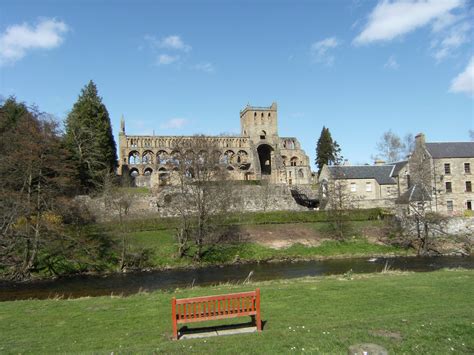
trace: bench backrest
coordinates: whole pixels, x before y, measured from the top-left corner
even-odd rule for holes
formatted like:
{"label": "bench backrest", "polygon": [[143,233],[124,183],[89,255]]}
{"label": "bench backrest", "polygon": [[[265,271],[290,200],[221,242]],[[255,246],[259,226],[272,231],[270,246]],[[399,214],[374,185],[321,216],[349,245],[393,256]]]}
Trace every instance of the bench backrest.
{"label": "bench backrest", "polygon": [[173,298],[172,303],[172,309],[173,315],[176,315],[176,320],[183,322],[201,320],[210,320],[214,319],[225,318],[229,316],[252,315],[259,313],[260,303],[260,289],[254,291],[212,296],[177,299]]}

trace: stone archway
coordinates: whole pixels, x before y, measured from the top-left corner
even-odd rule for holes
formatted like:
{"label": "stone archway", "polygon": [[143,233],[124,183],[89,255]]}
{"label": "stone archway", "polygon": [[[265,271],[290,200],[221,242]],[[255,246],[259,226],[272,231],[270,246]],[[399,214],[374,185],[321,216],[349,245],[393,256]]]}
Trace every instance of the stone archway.
{"label": "stone archway", "polygon": [[270,145],[266,144],[262,144],[258,146],[257,151],[260,163],[261,170],[261,174],[264,175],[271,175],[272,171],[272,157],[271,159],[273,149]]}

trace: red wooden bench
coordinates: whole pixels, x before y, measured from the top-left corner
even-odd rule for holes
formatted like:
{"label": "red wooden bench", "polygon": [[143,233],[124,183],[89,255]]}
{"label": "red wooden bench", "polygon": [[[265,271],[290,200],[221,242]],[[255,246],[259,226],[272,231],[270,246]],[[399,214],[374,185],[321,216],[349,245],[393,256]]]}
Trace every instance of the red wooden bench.
{"label": "red wooden bench", "polygon": [[255,319],[258,332],[262,330],[260,311],[260,291],[258,288],[254,291],[214,296],[197,297],[191,298],[177,299],[173,297],[172,302],[172,316],[173,338],[178,340],[178,324],[215,320],[239,317],[246,316],[250,316]]}

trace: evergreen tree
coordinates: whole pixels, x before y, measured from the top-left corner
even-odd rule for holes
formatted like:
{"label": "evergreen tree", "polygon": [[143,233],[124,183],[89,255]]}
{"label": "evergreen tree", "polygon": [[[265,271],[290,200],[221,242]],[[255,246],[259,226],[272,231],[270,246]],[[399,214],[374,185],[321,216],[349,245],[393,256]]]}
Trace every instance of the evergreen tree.
{"label": "evergreen tree", "polygon": [[318,174],[324,165],[339,165],[343,158],[341,155],[341,149],[338,143],[332,139],[329,129],[323,126],[320,136],[317,143],[316,152],[316,164],[318,167]]}
{"label": "evergreen tree", "polygon": [[90,81],[83,89],[77,101],[74,105],[66,120],[66,145],[69,150],[76,165],[77,173],[77,177],[80,181],[81,187],[87,191],[97,190],[103,182],[104,176],[113,172],[117,164],[116,144],[113,137],[109,114],[98,93],[97,88],[94,82]]}

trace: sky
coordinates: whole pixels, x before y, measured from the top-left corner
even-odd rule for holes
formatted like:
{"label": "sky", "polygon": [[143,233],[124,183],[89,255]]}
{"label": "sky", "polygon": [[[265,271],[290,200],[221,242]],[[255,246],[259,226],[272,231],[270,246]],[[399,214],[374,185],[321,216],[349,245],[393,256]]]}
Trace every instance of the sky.
{"label": "sky", "polygon": [[278,104],[279,135],[298,138],[313,162],[315,157],[315,145],[323,126],[327,126],[341,147],[343,156],[353,164],[372,163],[371,157],[376,153],[376,144],[384,132],[390,129],[398,135],[425,133],[428,141],[469,141],[469,132],[474,126],[474,0],[427,0],[249,1],[178,1],[4,0],[0,4],[0,95],[4,98],[13,95],[19,100],[32,104],[62,120],[67,116],[84,85],[93,79],[109,112],[116,138],[120,125],[120,116],[125,116],[127,134],[186,135],[200,133],[213,135],[240,132],[239,112],[247,105],[270,106],[275,100]]}

